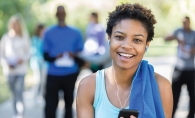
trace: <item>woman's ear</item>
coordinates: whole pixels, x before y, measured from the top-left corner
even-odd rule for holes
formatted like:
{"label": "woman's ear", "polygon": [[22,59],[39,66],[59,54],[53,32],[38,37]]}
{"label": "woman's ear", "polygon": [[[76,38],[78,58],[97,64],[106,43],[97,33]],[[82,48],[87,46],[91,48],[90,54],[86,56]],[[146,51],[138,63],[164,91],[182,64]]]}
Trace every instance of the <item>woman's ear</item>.
{"label": "woman's ear", "polygon": [[146,47],[149,47],[150,43],[150,42],[149,40],[146,44]]}
{"label": "woman's ear", "polygon": [[145,52],[147,52],[149,47],[150,41],[148,41],[146,45]]}
{"label": "woman's ear", "polygon": [[110,40],[108,40],[108,44],[110,47]]}

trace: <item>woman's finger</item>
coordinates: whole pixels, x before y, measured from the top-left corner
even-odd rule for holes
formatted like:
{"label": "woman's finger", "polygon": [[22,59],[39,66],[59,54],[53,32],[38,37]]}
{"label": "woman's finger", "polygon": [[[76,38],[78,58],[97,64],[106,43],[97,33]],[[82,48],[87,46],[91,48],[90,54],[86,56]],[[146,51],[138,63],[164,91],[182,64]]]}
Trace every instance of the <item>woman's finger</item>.
{"label": "woman's finger", "polygon": [[130,118],[137,118],[135,116],[131,115]]}

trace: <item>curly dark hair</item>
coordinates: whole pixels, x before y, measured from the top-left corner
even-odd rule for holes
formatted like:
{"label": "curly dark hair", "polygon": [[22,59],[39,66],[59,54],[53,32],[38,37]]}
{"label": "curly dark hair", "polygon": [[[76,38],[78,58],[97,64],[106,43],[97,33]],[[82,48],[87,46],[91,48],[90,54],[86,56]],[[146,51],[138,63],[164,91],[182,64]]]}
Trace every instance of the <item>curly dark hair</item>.
{"label": "curly dark hair", "polygon": [[154,25],[156,22],[154,15],[153,15],[151,10],[146,8],[141,5],[137,3],[133,4],[125,3],[127,4],[123,4],[116,6],[116,9],[114,11],[109,13],[109,16],[107,20],[107,25],[106,34],[107,32],[108,36],[111,36],[113,27],[115,26],[121,21],[125,19],[132,19],[140,21],[143,25],[147,31],[148,33],[147,42],[152,40],[154,36]]}

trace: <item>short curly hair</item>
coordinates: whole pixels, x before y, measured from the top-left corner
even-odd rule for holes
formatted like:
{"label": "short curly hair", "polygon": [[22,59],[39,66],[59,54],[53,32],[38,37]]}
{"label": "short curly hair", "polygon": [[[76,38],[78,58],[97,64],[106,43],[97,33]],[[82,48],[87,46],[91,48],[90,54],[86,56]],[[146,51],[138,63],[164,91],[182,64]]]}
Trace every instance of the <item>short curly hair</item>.
{"label": "short curly hair", "polygon": [[156,22],[154,15],[153,15],[151,10],[146,8],[141,5],[137,3],[133,4],[125,3],[127,4],[123,4],[116,6],[116,9],[114,11],[109,13],[109,16],[107,20],[107,25],[106,34],[107,32],[108,36],[111,36],[113,27],[115,26],[121,21],[125,19],[132,19],[140,21],[144,26],[148,33],[147,42],[153,40],[154,34],[154,25]]}

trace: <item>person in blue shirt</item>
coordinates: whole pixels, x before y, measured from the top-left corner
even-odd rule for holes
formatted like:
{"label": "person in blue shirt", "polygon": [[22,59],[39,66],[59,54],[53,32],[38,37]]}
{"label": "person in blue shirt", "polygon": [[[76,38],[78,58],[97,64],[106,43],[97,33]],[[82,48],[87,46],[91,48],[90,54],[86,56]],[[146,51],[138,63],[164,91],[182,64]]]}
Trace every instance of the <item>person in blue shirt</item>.
{"label": "person in blue shirt", "polygon": [[83,42],[81,34],[79,30],[75,28],[68,26],[65,22],[66,13],[64,7],[62,6],[58,6],[57,9],[56,16],[58,20],[58,24],[51,27],[46,31],[44,35],[43,46],[44,56],[45,60],[49,62],[48,69],[47,79],[46,86],[46,93],[45,98],[46,102],[45,111],[45,118],[55,118],[55,114],[59,99],[58,98],[58,93],[60,89],[64,92],[65,108],[65,118],[72,118],[72,113],[73,93],[75,84],[77,77],[79,73],[79,66],[81,61],[78,62],[78,58],[76,56],[78,52],[82,51],[83,47]]}

